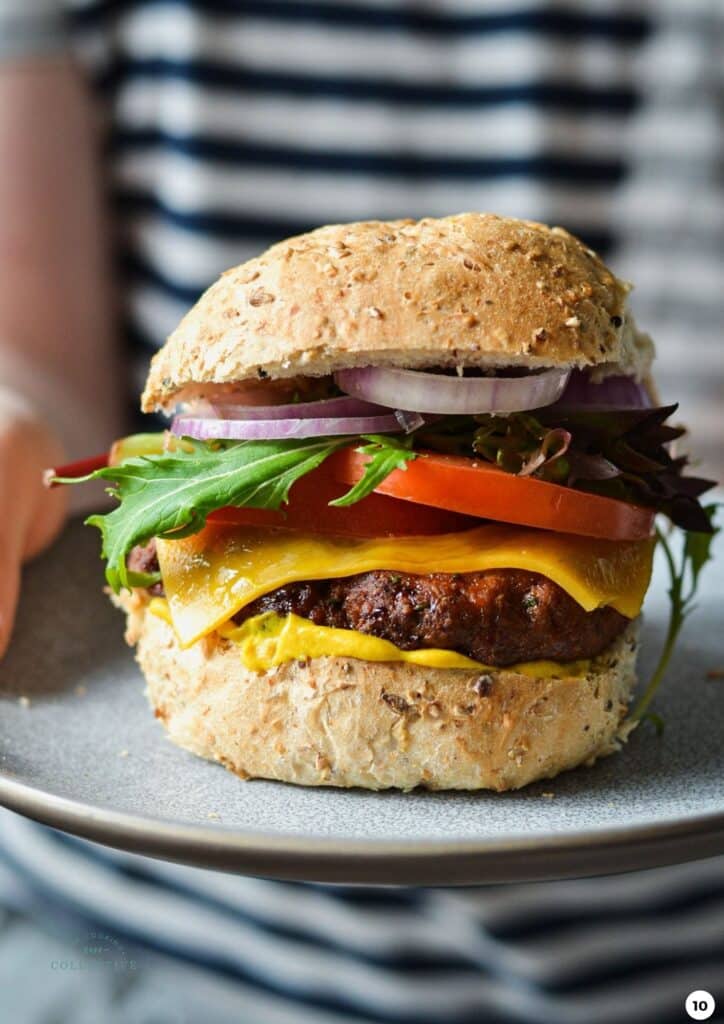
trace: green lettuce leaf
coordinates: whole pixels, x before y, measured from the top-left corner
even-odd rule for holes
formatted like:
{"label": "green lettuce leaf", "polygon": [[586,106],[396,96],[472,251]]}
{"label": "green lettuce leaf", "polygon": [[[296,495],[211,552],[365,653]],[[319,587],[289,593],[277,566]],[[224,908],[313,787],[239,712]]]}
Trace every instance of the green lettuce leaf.
{"label": "green lettuce leaf", "polygon": [[283,442],[260,441],[212,444],[184,439],[191,448],[153,456],[133,457],[95,472],[90,477],[113,481],[110,492],[121,504],[110,513],[93,515],[85,521],[99,528],[103,539],[102,555],[107,561],[106,579],[115,591],[138,584],[138,573],[131,581],[126,563],[130,549],[155,537],[178,539],[200,531],[210,511],[228,505],[275,509],[288,499],[289,490],[296,480],[319,466],[344,441],[316,439]]}
{"label": "green lettuce leaf", "polygon": [[[129,571],[126,558],[134,546],[147,543],[151,538],[179,539],[200,531],[211,511],[227,506],[278,509],[288,500],[290,488],[298,479],[320,466],[329,455],[352,442],[348,437],[277,441],[203,442],[184,437],[183,446],[161,454],[130,457],[78,479],[57,478],[58,483],[80,483],[94,478],[112,481],[108,492],[121,503],[109,513],[92,515],[85,522],[100,529],[102,536],[102,556],[107,560],[106,579],[115,592],[124,587],[152,585],[157,579],[152,575]],[[379,434],[363,438],[369,443],[360,449],[372,456],[362,479],[334,504],[349,505],[369,495],[387,474],[414,456],[405,443]]]}
{"label": "green lettuce leaf", "polygon": [[366,467],[364,476],[356,483],[348,493],[330,503],[332,506],[343,507],[353,504],[369,494],[396,469],[405,469],[408,461],[416,458],[416,453],[411,450],[413,441],[412,435],[402,439],[378,435],[368,435],[364,438],[368,443],[357,448],[357,451],[370,457]]}

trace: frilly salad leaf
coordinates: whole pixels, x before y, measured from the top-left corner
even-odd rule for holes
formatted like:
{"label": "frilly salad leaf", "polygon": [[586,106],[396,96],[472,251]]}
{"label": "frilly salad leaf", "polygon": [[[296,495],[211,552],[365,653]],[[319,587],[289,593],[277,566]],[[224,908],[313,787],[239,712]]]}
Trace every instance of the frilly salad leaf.
{"label": "frilly salad leaf", "polygon": [[379,435],[368,435],[365,439],[368,443],[357,448],[357,451],[370,457],[366,465],[365,474],[352,488],[348,493],[330,503],[338,507],[349,506],[369,494],[396,469],[405,469],[408,461],[417,457],[412,450],[412,436],[401,439]]}
{"label": "frilly salad leaf", "polygon": [[[296,480],[315,469],[334,451],[350,443],[351,439],[342,437],[288,441],[202,442],[184,438],[183,446],[162,454],[127,458],[117,465],[105,467],[79,479],[57,479],[61,483],[79,483],[93,478],[112,481],[109,491],[120,503],[112,512],[90,516],[86,522],[99,528],[103,539],[102,556],[107,560],[106,579],[117,593],[122,587],[147,586],[157,581],[151,574],[133,573],[127,568],[127,557],[134,546],[148,542],[153,537],[178,539],[200,531],[211,511],[229,505],[277,510],[288,498],[290,489]],[[384,468],[392,461],[395,465],[415,456],[385,436],[366,437],[372,457],[365,475],[341,501],[351,504],[367,496],[389,470]]]}
{"label": "frilly salad leaf", "polygon": [[712,481],[683,475],[688,462],[685,456],[673,457],[666,446],[684,434],[684,428],[668,426],[665,421],[678,409],[676,405],[651,409],[568,410],[554,405],[531,413],[515,413],[507,416],[487,415],[474,417],[472,447],[475,453],[509,472],[525,475],[656,509],[685,530],[707,533],[711,530],[709,519],[698,501],[699,496],[714,485]]}

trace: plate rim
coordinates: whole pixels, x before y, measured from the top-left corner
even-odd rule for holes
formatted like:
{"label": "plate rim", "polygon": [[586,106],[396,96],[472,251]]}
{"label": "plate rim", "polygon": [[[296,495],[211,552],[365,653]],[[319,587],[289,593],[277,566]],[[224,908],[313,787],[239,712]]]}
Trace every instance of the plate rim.
{"label": "plate rim", "polygon": [[[106,808],[54,794],[0,772],[0,803],[21,815],[103,845],[191,865],[265,877],[303,881],[421,885],[529,881],[614,873],[683,862],[724,853],[724,811],[714,811],[682,818],[575,833],[485,839],[435,840],[336,839],[245,831],[219,824],[184,824]],[[606,863],[613,854],[619,855],[616,863]],[[532,853],[536,863],[526,864]]]}
{"label": "plate rim", "polygon": [[[72,795],[64,795],[0,765],[0,804],[52,827],[115,848],[202,867],[290,880],[369,884],[432,885],[477,884],[579,877],[679,863],[724,853],[724,801],[716,797],[707,810],[683,814],[674,809],[658,820],[638,820],[558,831],[548,826],[545,832],[462,837],[458,839],[331,836],[288,832],[263,832],[217,821],[160,819],[157,815],[118,809],[111,800],[105,807]],[[78,519],[69,523],[63,536],[81,535]]]}

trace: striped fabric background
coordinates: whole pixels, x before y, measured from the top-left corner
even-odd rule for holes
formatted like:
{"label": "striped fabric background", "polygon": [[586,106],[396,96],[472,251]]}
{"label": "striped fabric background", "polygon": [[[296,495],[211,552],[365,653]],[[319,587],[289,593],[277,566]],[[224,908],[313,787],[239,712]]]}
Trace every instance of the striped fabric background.
{"label": "striped fabric background", "polygon": [[[6,1013],[15,1005],[25,1006],[39,984],[47,987],[55,1016],[7,1016],[22,1023],[98,1021],[98,1005],[104,1007],[102,1022],[288,1024],[613,1024],[684,1024],[683,1001],[690,990],[706,989],[724,1006],[724,861],[718,860],[613,878],[472,890],[395,890],[273,883],[170,865],[81,843],[2,812],[2,851],[8,873],[0,872],[0,902],[32,909],[43,923],[43,949],[50,945],[53,922],[63,939],[48,952],[17,965]],[[72,984],[71,971],[52,967],[58,958],[75,963],[84,983]],[[12,936],[0,936],[0,980]],[[100,936],[101,955],[84,951],[91,937]],[[63,994],[72,1011],[62,1017]],[[114,967],[100,969],[99,957]]]}
{"label": "striped fabric background", "polygon": [[164,339],[188,307],[219,272],[284,236],[330,221],[443,214],[479,208],[563,224],[602,252],[621,275],[636,282],[633,309],[659,345],[659,376],[665,400],[678,400],[710,470],[722,465],[724,362],[720,337],[724,308],[724,213],[722,105],[724,101],[724,8],[719,0],[594,0],[588,3],[369,0],[365,3],[253,0],[74,0],[71,35],[108,112],[109,168],[120,225],[128,332],[146,354]]}
{"label": "striped fabric background", "polygon": [[[442,214],[476,208],[564,224],[602,252],[620,274],[636,282],[633,303],[640,323],[659,343],[659,380],[666,399],[679,399],[709,473],[724,469],[724,358],[722,350],[724,263],[724,4],[719,0],[333,0],[72,0],[0,0],[0,57],[11,59],[72,47],[91,80],[104,116],[125,331],[137,355],[136,393],[149,356],[216,274],[284,236],[335,220]],[[724,862],[716,861],[618,878],[483,890],[366,890],[280,884],[196,871],[91,847],[3,813],[1,820],[0,1018],[24,1023],[229,1022],[248,1024],[372,1024],[667,1024],[684,1020],[683,997],[694,988],[709,989],[724,1006]],[[88,942],[99,944],[113,969],[100,969]],[[78,975],[52,964],[82,964]]]}

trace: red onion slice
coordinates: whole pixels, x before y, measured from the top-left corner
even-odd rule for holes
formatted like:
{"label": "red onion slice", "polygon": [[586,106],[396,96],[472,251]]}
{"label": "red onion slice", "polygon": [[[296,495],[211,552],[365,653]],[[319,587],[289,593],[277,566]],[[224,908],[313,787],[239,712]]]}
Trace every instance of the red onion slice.
{"label": "red onion slice", "polygon": [[171,432],[178,436],[187,436],[201,440],[214,439],[247,440],[296,439],[327,436],[409,432],[425,422],[419,415],[411,422],[411,417],[399,418],[393,413],[383,415],[313,418],[306,419],[294,418],[267,420],[247,419],[223,419],[180,415],[175,417],[171,425]]}
{"label": "red onion slice", "polygon": [[586,371],[574,370],[558,403],[568,408],[600,409],[605,408],[650,408],[652,403],[649,395],[644,385],[631,377],[620,375],[609,376],[598,382],[593,382]]}
{"label": "red onion slice", "polygon": [[394,410],[347,396],[310,402],[279,405],[255,406],[219,399],[204,404],[202,412],[190,407],[186,414],[196,417],[209,416],[226,419],[243,420],[262,420],[361,417],[389,414]]}
{"label": "red onion slice", "polygon": [[394,368],[376,367],[365,367],[340,371],[335,374],[335,381],[341,389],[355,397],[397,409],[440,414],[507,413],[538,408],[552,404],[561,396],[569,378],[570,370],[555,368],[518,377],[456,377],[443,374]]}

